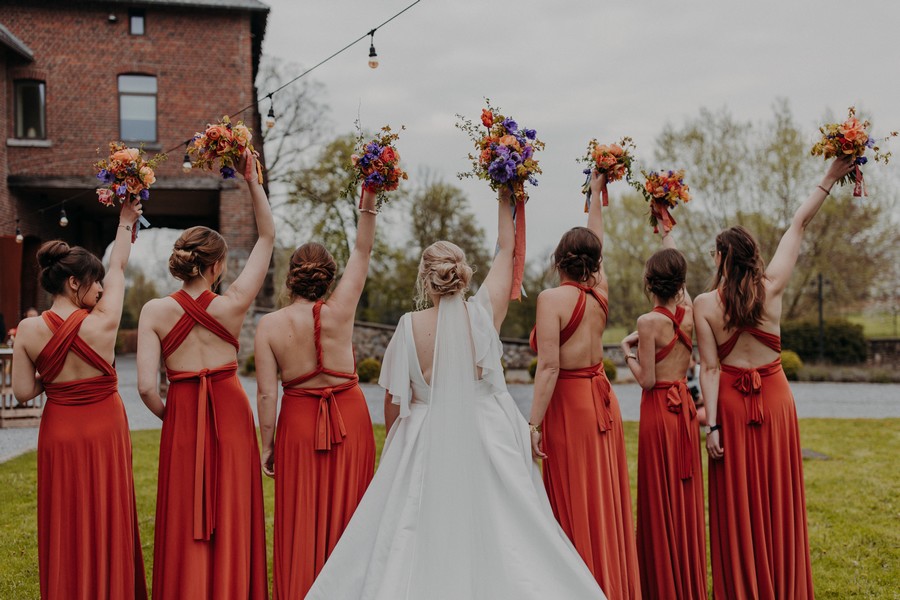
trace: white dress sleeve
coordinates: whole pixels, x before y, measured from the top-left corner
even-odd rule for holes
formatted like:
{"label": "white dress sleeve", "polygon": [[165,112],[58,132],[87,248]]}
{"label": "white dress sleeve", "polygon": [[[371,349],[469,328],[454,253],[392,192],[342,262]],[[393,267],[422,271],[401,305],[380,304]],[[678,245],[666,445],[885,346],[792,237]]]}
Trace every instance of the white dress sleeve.
{"label": "white dress sleeve", "polygon": [[408,313],[402,316],[398,323],[393,336],[385,352],[378,384],[392,395],[392,403],[400,406],[400,417],[407,417],[410,413],[411,379],[405,328],[405,320],[410,318]]}
{"label": "white dress sleeve", "polygon": [[501,360],[502,356],[502,344],[493,322],[493,311],[487,286],[482,285],[478,292],[468,300],[468,312],[475,353],[475,364],[482,369],[482,379],[488,381],[495,392],[507,391]]}

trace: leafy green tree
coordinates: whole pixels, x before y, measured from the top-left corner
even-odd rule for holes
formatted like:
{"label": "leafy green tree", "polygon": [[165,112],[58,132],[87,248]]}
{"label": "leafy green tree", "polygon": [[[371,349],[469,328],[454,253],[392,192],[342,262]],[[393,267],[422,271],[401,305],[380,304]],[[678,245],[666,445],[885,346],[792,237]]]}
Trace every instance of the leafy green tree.
{"label": "leafy green tree", "polygon": [[128,269],[129,279],[124,298],[122,315],[120,325],[121,329],[136,329],[139,316],[144,303],[159,296],[156,286],[153,281],[147,277],[142,269],[133,266]]}

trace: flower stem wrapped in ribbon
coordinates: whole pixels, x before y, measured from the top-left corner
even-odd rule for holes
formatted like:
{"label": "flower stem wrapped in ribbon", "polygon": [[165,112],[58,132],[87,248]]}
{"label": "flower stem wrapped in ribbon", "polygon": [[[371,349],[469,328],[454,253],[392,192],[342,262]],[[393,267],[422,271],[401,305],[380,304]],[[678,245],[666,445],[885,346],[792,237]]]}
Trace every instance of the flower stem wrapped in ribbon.
{"label": "flower stem wrapped in ribbon", "polygon": [[[358,185],[362,182],[362,192],[369,191],[376,194],[376,201],[379,208],[387,201],[387,193],[398,189],[400,180],[408,180],[408,174],[400,168],[400,155],[394,143],[399,139],[399,134],[393,132],[389,126],[384,126],[374,139],[367,141],[360,131],[358,135],[355,153],[351,157],[353,168],[353,178],[347,188],[345,195],[350,196],[355,194]],[[362,208],[362,196],[359,204]],[[401,131],[406,128],[401,125]]]}
{"label": "flower stem wrapped in ribbon", "polygon": [[650,205],[650,223],[654,228],[654,233],[658,233],[660,222],[667,233],[677,224],[669,211],[677,206],[678,202],[687,203],[691,198],[689,188],[684,181],[685,170],[653,171],[649,173],[641,171],[645,178],[644,184],[637,183],[632,185],[643,195]]}
{"label": "flower stem wrapped in ribbon", "polygon": [[[155,169],[168,157],[164,154],[158,154],[148,160],[143,148],[130,148],[121,142],[109,142],[109,157],[99,161],[94,165],[98,172],[97,177],[103,185],[96,190],[100,204],[112,207],[117,199],[120,203],[137,200],[144,201],[149,198],[151,186],[156,182]],[[151,225],[142,215],[132,233],[132,243],[136,240],[140,226],[148,227]]]}
{"label": "flower stem wrapped in ribbon", "polygon": [[533,186],[539,185],[536,176],[542,173],[535,152],[544,149],[544,143],[538,139],[535,130],[520,127],[513,118],[505,116],[486,99],[487,107],[482,110],[480,125],[458,114],[459,121],[455,126],[468,134],[475,146],[477,152],[467,155],[472,162],[471,171],[458,173],[459,178],[475,178],[486,180],[494,192],[504,188],[510,190],[515,226],[514,272],[510,299],[520,299],[522,295],[522,284],[525,262],[525,204],[528,198],[524,188],[526,182]]}
{"label": "flower stem wrapped in ribbon", "polygon": [[[251,143],[252,134],[249,128],[245,126],[243,122],[232,123],[228,116],[223,116],[222,120],[215,124],[209,124],[203,133],[195,133],[187,149],[189,155],[193,157],[192,166],[198,168],[212,170],[217,160],[220,166],[219,171],[224,179],[235,178],[235,167],[241,158],[245,149],[249,149],[254,155],[258,156]],[[257,180],[259,184],[263,183],[262,166],[256,160]]]}
{"label": "flower stem wrapped in ribbon", "polygon": [[[881,152],[877,140],[869,135],[870,122],[866,120],[860,122],[856,117],[856,108],[851,106],[848,111],[848,119],[842,123],[830,123],[819,128],[823,136],[811,149],[812,156],[823,156],[826,160],[840,156],[852,156],[855,164],[853,171],[839,181],[842,185],[849,181],[854,183],[853,195],[857,197],[868,196],[862,172],[860,167],[868,162],[865,152],[870,148],[874,151],[874,161],[888,164],[892,152]],[[893,131],[886,137],[882,141],[898,136],[898,131]]]}
{"label": "flower stem wrapped in ribbon", "polygon": [[[582,171],[587,177],[581,191],[585,196],[585,214],[589,211],[591,199],[590,184],[590,178],[592,170],[596,170],[599,174],[605,174],[607,183],[618,181],[626,177],[630,178],[633,158],[632,151],[636,148],[631,137],[623,137],[617,144],[603,145],[599,144],[597,140],[593,139],[589,142],[587,155],[580,160],[590,166]],[[605,182],[601,190],[602,196],[602,206],[608,206],[608,190]]]}

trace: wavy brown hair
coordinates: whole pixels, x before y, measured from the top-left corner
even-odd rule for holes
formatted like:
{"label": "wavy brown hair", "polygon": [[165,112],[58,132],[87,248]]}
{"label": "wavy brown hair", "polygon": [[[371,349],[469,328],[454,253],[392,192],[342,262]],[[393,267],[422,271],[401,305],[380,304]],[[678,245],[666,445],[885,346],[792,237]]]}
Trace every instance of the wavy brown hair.
{"label": "wavy brown hair", "polygon": [[[44,290],[53,295],[63,294],[69,277],[73,277],[78,281],[81,288],[88,287],[97,281],[102,281],[105,276],[105,269],[99,259],[85,248],[78,246],[70,246],[62,240],[53,240],[45,243],[39,248],[36,258],[41,269],[39,277],[41,286]],[[80,303],[83,298],[78,298]]]}
{"label": "wavy brown hair", "polygon": [[757,242],[748,230],[741,226],[736,226],[723,231],[716,237],[716,248],[720,255],[720,260],[713,284],[714,289],[721,288],[721,294],[724,307],[724,323],[726,328],[755,327],[761,322],[766,295],[764,286],[765,268]]}
{"label": "wavy brown hair", "polygon": [[285,285],[293,297],[301,297],[311,301],[316,301],[325,295],[335,278],[337,267],[335,260],[324,246],[315,242],[308,242],[297,248],[291,257]]}
{"label": "wavy brown hair", "polygon": [[228,249],[224,238],[216,231],[204,226],[196,226],[185,230],[175,243],[168,264],[171,274],[176,278],[183,281],[188,281],[201,275],[203,271],[214,265],[225,257]]}

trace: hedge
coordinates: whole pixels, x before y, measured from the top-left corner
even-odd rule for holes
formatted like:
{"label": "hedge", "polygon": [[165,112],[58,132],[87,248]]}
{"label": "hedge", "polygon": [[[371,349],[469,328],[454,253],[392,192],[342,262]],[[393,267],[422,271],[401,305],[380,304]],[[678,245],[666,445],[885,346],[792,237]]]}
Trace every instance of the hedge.
{"label": "hedge", "polygon": [[[866,361],[868,348],[861,325],[842,320],[826,320],[824,324],[824,359],[830,363],[839,364],[857,364]],[[815,361],[819,359],[819,330],[818,323],[814,322],[803,321],[782,323],[781,331],[782,347],[792,349],[805,361]]]}

